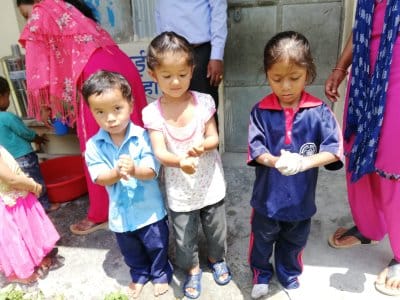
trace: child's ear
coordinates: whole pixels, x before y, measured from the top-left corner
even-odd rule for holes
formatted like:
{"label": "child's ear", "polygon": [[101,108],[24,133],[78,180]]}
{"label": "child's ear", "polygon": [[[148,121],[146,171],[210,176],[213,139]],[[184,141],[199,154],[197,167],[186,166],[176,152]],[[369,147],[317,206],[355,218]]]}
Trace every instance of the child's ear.
{"label": "child's ear", "polygon": [[157,79],[156,75],[154,71],[149,69],[148,72],[149,76],[156,82],[158,82]]}
{"label": "child's ear", "polygon": [[128,102],[130,111],[130,113],[132,113],[134,109],[134,99],[132,95],[131,99],[132,100]]}

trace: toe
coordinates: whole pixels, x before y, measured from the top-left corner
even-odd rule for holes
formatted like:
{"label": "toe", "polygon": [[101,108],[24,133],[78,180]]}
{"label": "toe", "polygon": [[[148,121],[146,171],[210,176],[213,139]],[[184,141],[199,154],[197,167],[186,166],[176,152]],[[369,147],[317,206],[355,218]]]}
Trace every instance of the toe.
{"label": "toe", "polygon": [[376,282],[376,284],[380,284],[381,285],[385,284],[388,270],[386,267],[377,277]]}
{"label": "toe", "polygon": [[164,294],[168,291],[168,285],[167,283],[164,283],[160,284],[155,284],[155,296],[158,296]]}
{"label": "toe", "polygon": [[335,231],[334,236],[333,234],[335,240],[341,238],[341,236],[348,230],[345,228],[341,227],[339,228]]}
{"label": "toe", "polygon": [[129,293],[134,299],[138,298],[140,294],[143,287],[143,285],[141,284],[135,283],[131,283],[129,286]]}

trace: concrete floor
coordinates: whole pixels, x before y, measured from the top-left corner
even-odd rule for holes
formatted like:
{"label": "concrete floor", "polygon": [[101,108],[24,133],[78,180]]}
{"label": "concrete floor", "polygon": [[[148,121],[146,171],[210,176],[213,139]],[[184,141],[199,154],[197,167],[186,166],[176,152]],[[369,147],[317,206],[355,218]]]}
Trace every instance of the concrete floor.
{"label": "concrete floor", "polygon": [[[310,237],[303,256],[304,271],[300,279],[301,287],[298,299],[316,299],[341,300],[366,299],[377,300],[390,298],[375,291],[373,283],[376,275],[390,260],[392,256],[387,238],[377,245],[369,246],[360,246],[344,250],[331,249],[327,243],[327,237],[339,226],[350,226],[352,222],[346,198],[344,178],[344,171],[331,172],[321,169],[317,193],[318,212],[313,219]],[[50,215],[61,235],[58,252],[65,257],[65,266],[49,273],[48,277],[34,285],[24,289],[33,294],[40,288],[46,299],[101,300],[108,294],[119,291],[123,292],[130,281],[128,270],[123,261],[112,232],[108,231],[99,231],[86,236],[75,236],[69,232],[69,225],[85,216],[88,202],[86,196],[64,204],[61,209]],[[251,211],[249,202],[254,176],[254,169],[245,166],[246,154],[225,153],[223,157],[226,181],[228,185],[226,200],[227,216],[229,229],[227,258],[233,275],[232,283],[222,287],[215,284],[209,269],[203,265],[202,292],[200,299],[212,300],[249,299],[252,286],[251,275],[247,261],[247,255],[250,227],[249,220]],[[182,271],[176,270],[169,292],[157,298],[153,297],[153,288],[150,283],[145,286],[139,299],[183,299],[182,284],[185,277]],[[282,289],[277,281],[273,279],[268,297],[262,299],[281,300],[290,299]],[[201,260],[204,265],[206,255],[204,247],[200,247]],[[174,250],[171,244],[171,257],[174,262]],[[4,279],[0,280],[0,287],[5,287]]]}

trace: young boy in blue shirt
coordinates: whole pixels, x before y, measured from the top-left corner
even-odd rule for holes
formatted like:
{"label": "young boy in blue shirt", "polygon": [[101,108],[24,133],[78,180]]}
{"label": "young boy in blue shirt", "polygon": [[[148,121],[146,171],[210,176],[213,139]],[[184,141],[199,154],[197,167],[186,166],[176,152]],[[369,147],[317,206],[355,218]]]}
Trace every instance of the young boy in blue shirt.
{"label": "young boy in blue shirt", "polygon": [[129,287],[134,298],[138,297],[145,283],[150,280],[153,282],[156,296],[166,293],[173,273],[172,266],[168,259],[168,245],[169,233],[165,208],[163,198],[156,179],[159,169],[159,165],[153,154],[148,134],[146,130],[133,124],[130,120],[133,105],[130,85],[122,75],[106,71],[97,71],[83,85],[82,94],[100,128],[97,134],[88,140],[86,147],[85,158],[91,178],[95,183],[105,186],[110,198],[109,211],[109,224],[110,230],[114,231],[119,246],[126,263],[129,267],[132,281]]}
{"label": "young boy in blue shirt", "polygon": [[10,88],[8,82],[4,77],[0,77],[0,144],[15,158],[23,172],[43,186],[42,192],[38,198],[39,201],[47,212],[56,210],[60,207],[60,203],[50,203],[48,198],[46,186],[42,175],[40,169],[38,157],[31,145],[32,142],[39,144],[45,143],[47,140],[45,137],[37,135],[36,132],[27,127],[23,122],[22,119],[13,113],[7,111],[10,104]]}

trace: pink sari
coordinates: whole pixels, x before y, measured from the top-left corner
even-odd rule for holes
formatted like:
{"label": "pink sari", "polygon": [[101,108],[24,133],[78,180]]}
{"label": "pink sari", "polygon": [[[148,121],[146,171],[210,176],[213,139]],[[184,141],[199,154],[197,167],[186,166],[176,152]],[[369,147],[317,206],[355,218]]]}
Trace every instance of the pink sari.
{"label": "pink sari", "polygon": [[[42,106],[50,106],[53,115],[60,115],[68,119],[72,125],[76,122],[79,141],[82,153],[84,153],[86,141],[98,131],[98,127],[87,106],[83,101],[77,101],[80,97],[76,87],[82,84],[91,74],[100,69],[118,72],[125,76],[131,86],[134,99],[134,109],[131,118],[136,125],[143,126],[141,112],[147,103],[144,90],[140,76],[135,66],[128,56],[120,50],[108,33],[92,20],[87,18],[72,5],[61,0],[43,0],[34,6],[31,16],[20,37],[20,42],[26,49],[26,67],[28,102],[28,113],[40,120],[40,110]],[[93,183],[86,171],[90,205],[88,215],[89,220],[96,223],[105,222],[108,218],[108,197],[104,188]]]}
{"label": "pink sari", "polygon": [[[400,38],[398,37],[393,50],[393,58],[391,66],[384,119],[381,130],[376,161],[375,166],[379,173],[372,173],[364,176],[356,182],[351,182],[349,173],[346,174],[348,195],[349,203],[354,221],[361,233],[368,238],[375,240],[380,240],[388,233],[395,260],[400,261],[400,236],[399,232],[400,224],[400,220],[397,215],[400,210],[400,181],[392,179],[400,174],[400,159],[397,158],[400,151],[400,141],[397,137],[400,130],[400,124],[399,120],[400,114],[399,96],[400,86]],[[384,17],[386,6],[386,0],[376,4],[373,21],[370,58],[372,67],[374,67],[379,48],[380,37],[382,30]],[[351,150],[352,141],[344,144],[346,153]],[[347,102],[345,108],[347,111]]]}

